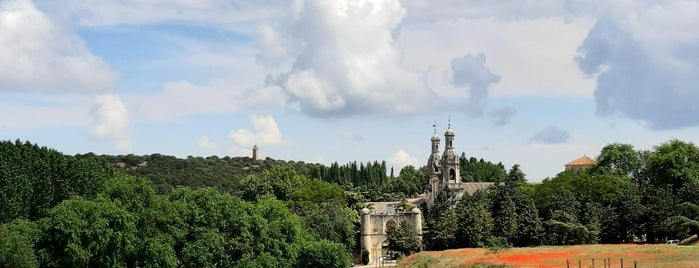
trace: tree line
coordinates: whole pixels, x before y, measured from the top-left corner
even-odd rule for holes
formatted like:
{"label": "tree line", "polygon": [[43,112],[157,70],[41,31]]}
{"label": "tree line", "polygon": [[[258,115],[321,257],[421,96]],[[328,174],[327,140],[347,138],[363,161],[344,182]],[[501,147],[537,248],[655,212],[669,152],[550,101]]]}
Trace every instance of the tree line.
{"label": "tree line", "polygon": [[164,194],[158,194],[151,180],[119,173],[93,156],[69,157],[51,149],[17,141],[0,143],[0,199],[2,205],[0,224],[0,267],[348,267],[350,262],[349,252],[355,245],[355,226],[358,221],[357,208],[362,198],[351,198],[337,185],[307,178],[288,165],[278,165],[247,177],[238,183],[243,194],[239,197],[212,187],[174,187]]}
{"label": "tree line", "polygon": [[581,171],[565,171],[538,184],[528,184],[518,165],[513,166],[503,181],[488,189],[457,199],[455,193],[446,190],[437,197],[434,207],[426,213],[425,246],[429,249],[438,250],[465,247],[563,245],[599,243],[663,243],[668,239],[683,239],[699,233],[699,148],[694,144],[677,140],[671,140],[656,147],[652,150],[635,150],[631,145],[615,143],[604,147],[597,158],[599,163]]}

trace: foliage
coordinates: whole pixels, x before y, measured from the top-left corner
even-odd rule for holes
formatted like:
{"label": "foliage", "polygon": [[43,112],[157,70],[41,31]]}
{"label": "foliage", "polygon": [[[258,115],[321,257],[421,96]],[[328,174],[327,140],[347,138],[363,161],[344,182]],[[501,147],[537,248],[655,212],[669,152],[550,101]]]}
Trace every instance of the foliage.
{"label": "foliage", "polygon": [[392,221],[388,222],[386,226],[386,231],[388,247],[391,250],[397,251],[406,256],[411,254],[420,250],[420,242],[416,236],[415,230],[413,225],[409,221],[403,220],[397,225]]}
{"label": "foliage", "polygon": [[133,216],[125,210],[114,203],[106,200],[87,200],[79,197],[66,200],[51,210],[48,216],[38,221],[42,233],[37,244],[43,267],[65,267],[69,266],[94,267],[107,267],[124,266],[124,260],[134,253],[136,240],[136,228]]}
{"label": "foliage", "polygon": [[650,183],[656,187],[663,186],[668,186],[676,193],[680,191],[685,184],[699,181],[699,148],[692,143],[683,142],[678,140],[672,140],[656,147],[654,151],[647,156],[647,171],[650,177]]}
{"label": "foliage", "polygon": [[325,240],[319,240],[321,241],[307,243],[303,244],[300,249],[298,258],[295,267],[316,267],[339,268],[350,267],[350,257],[342,244],[335,243]]}
{"label": "foliage", "polygon": [[459,247],[484,247],[487,243],[488,239],[490,239],[493,227],[493,219],[487,207],[488,205],[488,201],[484,191],[478,191],[472,196],[464,195],[461,200],[457,205],[456,212],[458,220],[457,239]]}
{"label": "foliage", "polygon": [[615,143],[609,144],[603,147],[597,159],[598,162],[596,168],[600,169],[600,172],[621,176],[629,176],[633,177],[638,176],[641,166],[641,161],[639,152],[635,151],[632,145],[628,144]]}
{"label": "foliage", "polygon": [[681,213],[680,215],[671,217],[666,220],[664,224],[668,229],[670,233],[677,237],[685,237],[693,235],[699,235],[699,206],[695,204],[691,203],[684,203],[679,205]]}
{"label": "foliage", "polygon": [[105,166],[98,160],[91,157],[77,158],[64,155],[57,151],[36,145],[27,142],[23,143],[18,140],[13,143],[8,141],[0,142],[0,185],[0,223],[5,223],[17,218],[35,220],[46,216],[50,209],[62,201],[74,195],[93,197],[100,191],[104,182],[115,175],[114,170]]}
{"label": "foliage", "polygon": [[504,181],[507,175],[504,165],[501,163],[495,164],[489,161],[484,161],[483,159],[477,160],[474,156],[467,159],[463,152],[459,160],[460,168],[460,173],[464,181],[471,182],[500,182]]}
{"label": "foliage", "polygon": [[22,219],[17,219],[5,224],[0,224],[0,267],[39,267],[38,260],[33,246],[38,238],[39,231],[36,224]]}

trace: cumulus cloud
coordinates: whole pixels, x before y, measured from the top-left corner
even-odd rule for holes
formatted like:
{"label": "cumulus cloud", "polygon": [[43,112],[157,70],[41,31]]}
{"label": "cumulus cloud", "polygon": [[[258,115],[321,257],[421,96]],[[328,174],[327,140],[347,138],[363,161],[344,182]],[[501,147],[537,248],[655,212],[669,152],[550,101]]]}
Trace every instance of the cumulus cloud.
{"label": "cumulus cloud", "polygon": [[284,49],[294,55],[292,68],[275,76],[270,76],[267,82],[281,87],[292,102],[302,111],[314,116],[344,116],[357,114],[378,113],[398,115],[409,114],[436,107],[442,99],[424,86],[419,75],[403,66],[401,62],[401,54],[394,46],[394,34],[406,13],[398,0],[379,1],[375,0],[320,0],[296,1],[290,19],[283,25],[288,25],[286,34],[291,40],[280,49],[276,46],[268,45],[274,49],[262,53],[276,54]]}
{"label": "cumulus cloud", "polygon": [[455,86],[459,87],[468,85],[469,89],[469,99],[467,109],[467,113],[473,116],[481,116],[485,106],[488,94],[488,89],[491,84],[498,83],[501,79],[499,75],[495,74],[485,66],[486,58],[484,54],[480,53],[476,55],[466,55],[460,58],[455,58],[451,60],[450,64],[453,77],[452,81]]}
{"label": "cumulus cloud", "polygon": [[198,144],[199,148],[209,150],[214,150],[218,148],[218,144],[217,144],[209,139],[207,136],[201,136],[197,141],[197,146]]}
{"label": "cumulus cloud", "polygon": [[90,53],[82,41],[76,34],[57,24],[43,13],[29,0],[9,0],[0,2],[0,49],[0,90],[34,90],[48,92],[57,91],[103,92],[110,88],[117,75],[98,57]]}
{"label": "cumulus cloud", "polygon": [[410,165],[415,166],[413,167],[418,167],[418,160],[412,156],[402,149],[399,149],[399,150],[395,152],[393,156],[389,158],[389,164],[391,164],[396,170],[400,170],[404,167]]}
{"label": "cumulus cloud", "polygon": [[96,96],[92,107],[90,113],[95,123],[91,130],[91,135],[95,138],[115,142],[116,148],[122,151],[130,151],[132,147],[130,138],[128,134],[129,119],[128,118],[128,111],[119,97],[112,94],[105,94]]}
{"label": "cumulus cloud", "polygon": [[287,145],[289,142],[283,138],[283,136],[275,120],[272,116],[259,116],[252,114],[254,115],[250,115],[250,120],[253,126],[254,130],[250,130],[245,128],[241,128],[230,132],[229,136],[235,144],[234,150],[238,153],[243,155],[247,155],[250,149],[255,145],[263,147],[271,147]]}
{"label": "cumulus cloud", "polygon": [[678,0],[674,1],[652,2],[634,1],[611,7],[589,32],[584,42],[579,48],[579,55],[576,59],[579,68],[586,74],[596,79],[597,83],[594,94],[598,115],[620,115],[645,122],[653,129],[670,129],[699,125],[699,108],[696,104],[699,100],[699,30],[699,17],[695,15],[699,10],[699,2]]}
{"label": "cumulus cloud", "polygon": [[563,143],[567,142],[570,138],[570,134],[566,131],[559,128],[555,126],[547,126],[542,129],[534,134],[529,140],[534,143],[557,144]]}
{"label": "cumulus cloud", "polygon": [[493,122],[496,126],[503,126],[508,124],[515,115],[516,115],[517,111],[514,107],[508,106],[503,106],[503,107],[491,110],[489,114]]}

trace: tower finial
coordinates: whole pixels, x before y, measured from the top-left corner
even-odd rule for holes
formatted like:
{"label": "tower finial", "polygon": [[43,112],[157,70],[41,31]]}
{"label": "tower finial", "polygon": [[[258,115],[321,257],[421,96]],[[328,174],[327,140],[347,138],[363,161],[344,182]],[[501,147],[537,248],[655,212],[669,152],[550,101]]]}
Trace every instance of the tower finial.
{"label": "tower finial", "polygon": [[437,129],[436,128],[437,124],[436,126],[436,119],[433,124],[434,134],[437,134]]}
{"label": "tower finial", "polygon": [[448,122],[448,126],[450,129],[451,125],[451,116],[449,113]]}

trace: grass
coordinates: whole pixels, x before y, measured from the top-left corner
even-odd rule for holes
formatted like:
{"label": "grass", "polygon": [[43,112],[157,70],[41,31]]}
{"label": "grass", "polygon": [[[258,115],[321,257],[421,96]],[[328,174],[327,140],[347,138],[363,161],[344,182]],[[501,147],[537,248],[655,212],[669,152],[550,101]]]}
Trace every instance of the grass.
{"label": "grass", "polygon": [[604,268],[606,258],[611,260],[611,267],[621,267],[622,258],[624,267],[634,267],[634,260],[638,268],[669,267],[676,267],[699,268],[699,246],[683,246],[659,244],[647,245],[621,244],[623,245],[591,245],[569,246],[555,246],[524,248],[513,248],[496,254],[484,249],[471,248],[433,252],[423,252],[409,256],[399,263],[397,267],[416,267],[420,268],[441,267],[451,268],[468,267],[565,267],[568,259],[571,268],[578,267],[578,260],[580,260],[580,267],[593,267],[593,258],[595,267]]}

